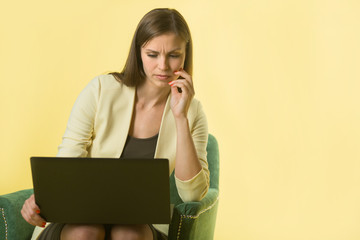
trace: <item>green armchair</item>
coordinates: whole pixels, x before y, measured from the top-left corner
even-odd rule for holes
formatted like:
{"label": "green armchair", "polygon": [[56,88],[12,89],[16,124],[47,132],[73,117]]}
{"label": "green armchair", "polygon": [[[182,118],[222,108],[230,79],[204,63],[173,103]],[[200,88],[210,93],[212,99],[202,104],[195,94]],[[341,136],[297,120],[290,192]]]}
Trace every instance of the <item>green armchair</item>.
{"label": "green armchair", "polygon": [[[169,227],[168,240],[180,239],[189,240],[208,240],[213,239],[218,204],[219,192],[219,155],[218,144],[214,136],[209,134],[207,150],[208,152],[208,161],[210,173],[210,187],[206,196],[199,202],[191,202],[183,203],[178,194],[175,186],[174,173],[170,176],[170,202],[175,205],[171,222]],[[20,211],[25,200],[33,193],[33,189],[28,189],[0,196],[0,239],[9,240],[30,240],[35,227],[26,222],[22,217]]]}

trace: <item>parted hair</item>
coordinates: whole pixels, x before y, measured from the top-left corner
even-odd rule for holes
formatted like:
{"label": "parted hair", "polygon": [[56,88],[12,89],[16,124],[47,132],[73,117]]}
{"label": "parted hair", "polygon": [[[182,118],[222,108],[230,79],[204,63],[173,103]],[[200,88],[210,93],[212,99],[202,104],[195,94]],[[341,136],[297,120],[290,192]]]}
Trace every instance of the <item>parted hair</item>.
{"label": "parted hair", "polygon": [[192,40],[189,28],[183,16],[175,9],[163,8],[158,8],[150,11],[141,19],[137,27],[132,40],[128,56],[124,67],[121,72],[111,72],[107,74],[111,74],[119,81],[130,87],[138,86],[145,80],[146,76],[143,67],[141,56],[141,48],[149,41],[155,37],[165,34],[172,33],[181,38],[186,42],[186,47],[184,67],[182,68],[192,76],[193,65]]}

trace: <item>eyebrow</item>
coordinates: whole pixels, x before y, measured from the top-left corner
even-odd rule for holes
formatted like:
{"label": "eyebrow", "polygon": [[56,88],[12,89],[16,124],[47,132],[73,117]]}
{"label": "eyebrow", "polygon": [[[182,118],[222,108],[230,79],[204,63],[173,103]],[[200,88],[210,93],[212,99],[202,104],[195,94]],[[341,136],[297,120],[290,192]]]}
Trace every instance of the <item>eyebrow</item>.
{"label": "eyebrow", "polygon": [[[181,47],[174,49],[168,52],[170,53],[175,52],[181,50]],[[145,49],[145,51],[156,53],[160,53],[159,52],[151,49]]]}

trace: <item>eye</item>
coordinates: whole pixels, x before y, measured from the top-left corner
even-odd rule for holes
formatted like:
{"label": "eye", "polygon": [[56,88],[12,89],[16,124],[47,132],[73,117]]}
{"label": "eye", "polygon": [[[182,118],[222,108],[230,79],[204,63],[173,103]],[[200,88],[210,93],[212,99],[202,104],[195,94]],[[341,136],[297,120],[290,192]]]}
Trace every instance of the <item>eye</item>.
{"label": "eye", "polygon": [[147,54],[148,57],[152,58],[156,58],[158,56],[155,54]]}
{"label": "eye", "polygon": [[173,58],[179,58],[181,56],[178,54],[171,54],[170,57]]}

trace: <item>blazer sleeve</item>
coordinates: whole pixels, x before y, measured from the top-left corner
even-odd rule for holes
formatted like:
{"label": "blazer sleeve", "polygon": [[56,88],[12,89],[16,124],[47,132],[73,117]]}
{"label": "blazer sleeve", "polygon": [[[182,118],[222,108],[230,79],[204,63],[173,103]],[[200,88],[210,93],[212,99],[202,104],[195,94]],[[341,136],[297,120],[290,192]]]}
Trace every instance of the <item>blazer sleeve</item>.
{"label": "blazer sleeve", "polygon": [[82,91],[75,102],[70,115],[65,132],[63,136],[62,142],[59,146],[57,156],[60,157],[84,157],[88,156],[88,148],[91,146],[94,126],[94,121],[96,114],[100,90],[100,82],[98,77],[95,77]]}
{"label": "blazer sleeve", "polygon": [[195,201],[199,201],[207,194],[209,187],[209,174],[207,159],[207,153],[206,149],[208,140],[208,126],[206,117],[201,105],[200,102],[197,102],[197,107],[195,113],[195,117],[191,126],[191,132],[192,136],[199,160],[202,166],[200,172],[191,179],[185,181],[178,179],[175,175],[175,181],[180,198],[185,202]]}

